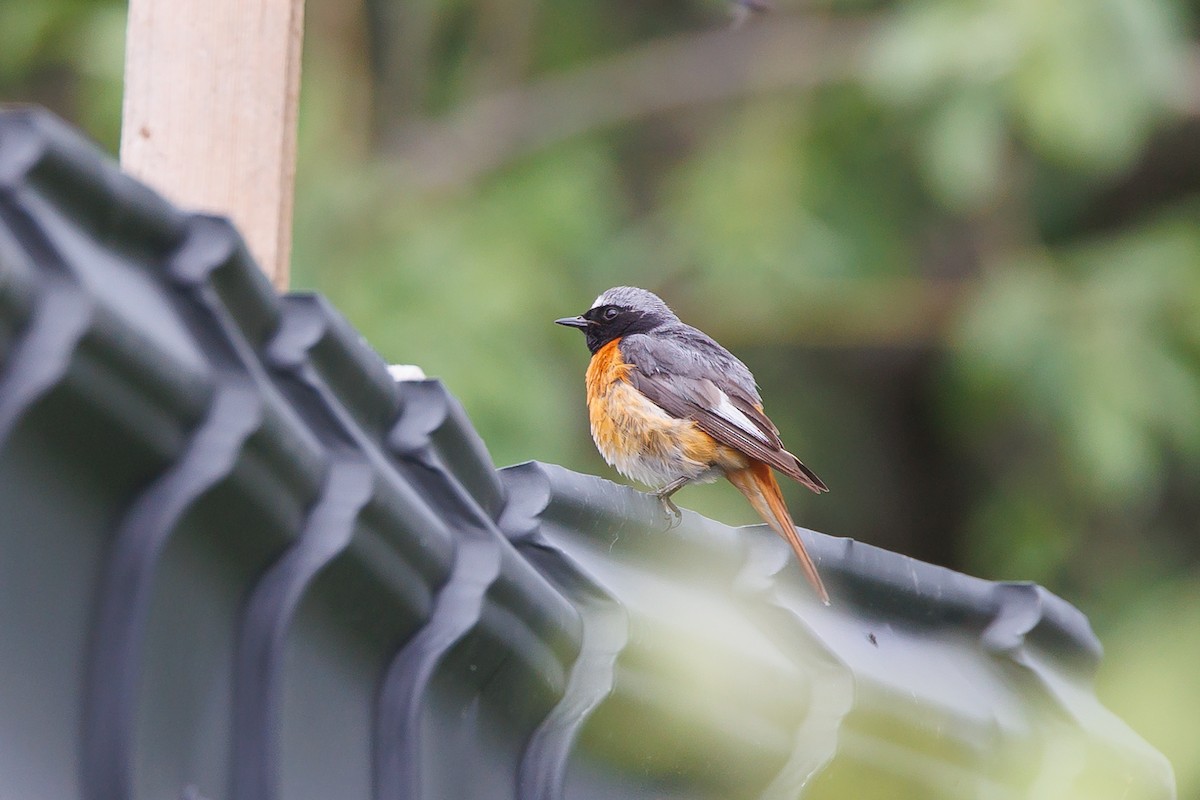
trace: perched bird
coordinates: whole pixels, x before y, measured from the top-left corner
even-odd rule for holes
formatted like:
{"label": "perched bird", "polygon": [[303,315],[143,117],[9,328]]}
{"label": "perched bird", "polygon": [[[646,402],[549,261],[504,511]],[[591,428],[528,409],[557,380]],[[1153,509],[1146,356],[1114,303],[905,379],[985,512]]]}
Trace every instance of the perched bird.
{"label": "perched bird", "polygon": [[689,483],[708,483],[724,475],[748,500],[761,517],[791,545],[818,597],[828,606],[829,599],[816,568],[798,534],[772,471],[772,467],[818,493],[829,491],[819,477],[784,448],[777,429],[765,414],[753,375],[743,363],[706,334],[682,322],[658,296],[644,289],[622,286],[606,290],[583,315],[555,320],[557,324],[582,329],[592,356],[586,374],[586,394],[592,436],[602,456],[623,475],[657,489],[655,494],[677,520],[681,515],[670,496]]}

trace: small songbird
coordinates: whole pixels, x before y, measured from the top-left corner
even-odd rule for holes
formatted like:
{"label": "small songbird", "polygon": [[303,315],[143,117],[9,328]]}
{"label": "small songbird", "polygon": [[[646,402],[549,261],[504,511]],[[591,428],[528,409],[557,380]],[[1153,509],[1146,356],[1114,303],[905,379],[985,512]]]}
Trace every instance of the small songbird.
{"label": "small songbird", "polygon": [[644,289],[622,286],[603,292],[584,315],[555,320],[558,324],[582,329],[592,356],[586,374],[586,394],[592,437],[605,460],[628,478],[659,489],[654,493],[677,520],[681,514],[670,497],[688,483],[708,483],[724,475],[747,499],[766,523],[791,545],[820,600],[828,606],[829,599],[816,568],[798,534],[772,471],[772,467],[817,493],[829,491],[819,477],[784,448],[777,429],[765,414],[753,375],[743,363],[706,334],[682,322],[658,296]]}

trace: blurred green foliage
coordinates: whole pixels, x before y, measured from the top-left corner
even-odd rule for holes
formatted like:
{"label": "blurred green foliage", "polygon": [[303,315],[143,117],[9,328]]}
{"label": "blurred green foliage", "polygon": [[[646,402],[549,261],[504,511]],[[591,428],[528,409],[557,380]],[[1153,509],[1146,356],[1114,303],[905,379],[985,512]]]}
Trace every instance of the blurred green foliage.
{"label": "blurred green foliage", "polygon": [[[417,363],[457,393],[500,464],[538,458],[614,477],[588,441],[581,383],[587,355],[579,336],[549,323],[581,311],[607,286],[628,282],[651,288],[749,362],[786,440],[834,489],[827,497],[788,496],[802,525],[879,544],[993,579],[1035,579],[1084,608],[1111,647],[1100,685],[1114,709],[1175,760],[1182,797],[1200,798],[1200,760],[1185,726],[1200,714],[1195,673],[1200,606],[1200,61],[1193,0],[833,0],[821,4],[783,3],[734,30],[721,3],[466,1],[425,2],[308,0],[293,283],[325,292],[390,362]],[[108,0],[4,0],[0,5],[0,98],[47,104],[116,151],[125,6]],[[681,502],[730,523],[754,521],[732,489],[688,489]]]}

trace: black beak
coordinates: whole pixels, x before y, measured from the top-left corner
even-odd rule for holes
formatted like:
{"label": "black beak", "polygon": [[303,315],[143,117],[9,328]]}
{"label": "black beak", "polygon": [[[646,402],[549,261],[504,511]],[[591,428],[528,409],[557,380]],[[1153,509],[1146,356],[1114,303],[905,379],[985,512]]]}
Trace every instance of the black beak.
{"label": "black beak", "polygon": [[590,322],[580,315],[575,317],[568,317],[555,320],[555,324],[583,329],[589,326]]}

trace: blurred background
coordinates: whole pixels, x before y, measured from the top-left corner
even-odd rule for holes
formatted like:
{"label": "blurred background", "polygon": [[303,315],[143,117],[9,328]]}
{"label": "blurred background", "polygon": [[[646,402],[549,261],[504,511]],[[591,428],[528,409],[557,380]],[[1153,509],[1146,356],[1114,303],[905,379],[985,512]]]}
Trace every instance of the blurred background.
{"label": "blurred background", "polygon": [[[820,499],[788,486],[788,499],[800,525],[882,546],[989,579],[1038,581],[1086,611],[1107,649],[1098,689],[1104,701],[1174,762],[1182,798],[1200,798],[1200,752],[1192,729],[1200,713],[1200,66],[1196,0],[780,0],[760,15],[714,0],[532,2],[528,0],[307,0],[292,286],[324,292],[390,363],[417,363],[458,395],[501,466],[535,458],[618,479],[591,446],[583,405],[583,338],[550,322],[585,310],[602,289],[625,282],[648,287],[747,361],[787,442],[834,490]],[[47,105],[115,152],[119,136],[125,5],[111,0],[0,0],[0,99]],[[683,491],[680,504],[732,524],[757,521],[733,489],[722,484]]]}

